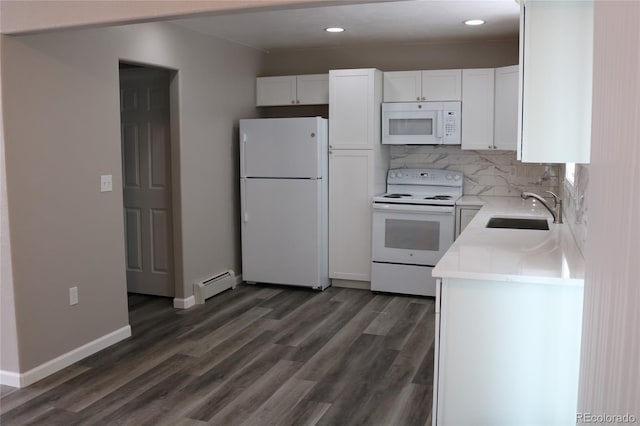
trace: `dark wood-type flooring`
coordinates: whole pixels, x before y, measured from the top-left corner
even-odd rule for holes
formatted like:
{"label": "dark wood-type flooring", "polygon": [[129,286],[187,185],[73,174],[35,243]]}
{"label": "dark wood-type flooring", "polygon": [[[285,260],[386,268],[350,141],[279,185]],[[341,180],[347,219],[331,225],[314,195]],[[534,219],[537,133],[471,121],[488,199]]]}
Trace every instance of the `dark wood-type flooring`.
{"label": "dark wood-type flooring", "polygon": [[1,386],[0,425],[158,425],[423,425],[431,423],[434,331],[434,300],[426,298],[376,294],[362,290],[330,288],[322,292],[286,287],[241,285],[189,310],[173,309],[171,299],[134,295],[129,296],[130,318],[133,336],[24,389]]}

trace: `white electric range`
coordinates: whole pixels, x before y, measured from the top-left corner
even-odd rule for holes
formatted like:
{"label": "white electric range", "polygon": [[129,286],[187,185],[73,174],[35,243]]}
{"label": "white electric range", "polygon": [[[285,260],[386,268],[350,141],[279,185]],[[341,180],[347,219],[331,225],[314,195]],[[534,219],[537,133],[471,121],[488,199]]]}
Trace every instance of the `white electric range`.
{"label": "white electric range", "polygon": [[436,281],[431,274],[435,265],[453,243],[455,230],[455,203],[462,196],[463,176],[461,172],[438,169],[390,169],[387,176],[387,193],[373,198],[372,264],[371,289],[376,291],[428,296],[435,296]]}

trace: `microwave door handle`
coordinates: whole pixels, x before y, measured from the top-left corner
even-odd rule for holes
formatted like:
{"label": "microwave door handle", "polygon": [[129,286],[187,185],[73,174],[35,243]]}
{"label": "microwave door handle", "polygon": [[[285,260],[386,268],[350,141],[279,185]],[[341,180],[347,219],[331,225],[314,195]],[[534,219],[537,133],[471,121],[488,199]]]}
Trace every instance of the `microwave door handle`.
{"label": "microwave door handle", "polygon": [[436,112],[436,136],[439,140],[443,138],[443,112],[444,111],[440,110]]}

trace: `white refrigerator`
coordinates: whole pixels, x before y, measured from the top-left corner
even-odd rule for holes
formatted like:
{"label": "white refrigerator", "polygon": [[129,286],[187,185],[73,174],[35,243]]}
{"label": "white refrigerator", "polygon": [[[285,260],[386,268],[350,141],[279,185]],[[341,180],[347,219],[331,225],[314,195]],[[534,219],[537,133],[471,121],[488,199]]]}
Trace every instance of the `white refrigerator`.
{"label": "white refrigerator", "polygon": [[298,118],[240,119],[240,170],[241,204],[242,273],[243,281],[301,286],[322,290],[329,286],[328,265],[328,120],[319,117]]}

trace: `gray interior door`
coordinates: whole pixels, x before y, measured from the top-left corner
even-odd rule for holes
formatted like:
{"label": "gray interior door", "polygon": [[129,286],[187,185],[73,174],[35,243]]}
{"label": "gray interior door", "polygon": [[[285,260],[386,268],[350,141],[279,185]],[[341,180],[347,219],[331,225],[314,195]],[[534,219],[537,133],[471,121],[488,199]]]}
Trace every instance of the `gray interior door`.
{"label": "gray interior door", "polygon": [[171,163],[169,101],[169,71],[141,67],[120,69],[121,131],[124,211],[126,251],[127,286],[130,292],[174,297],[174,279],[171,196]]}

